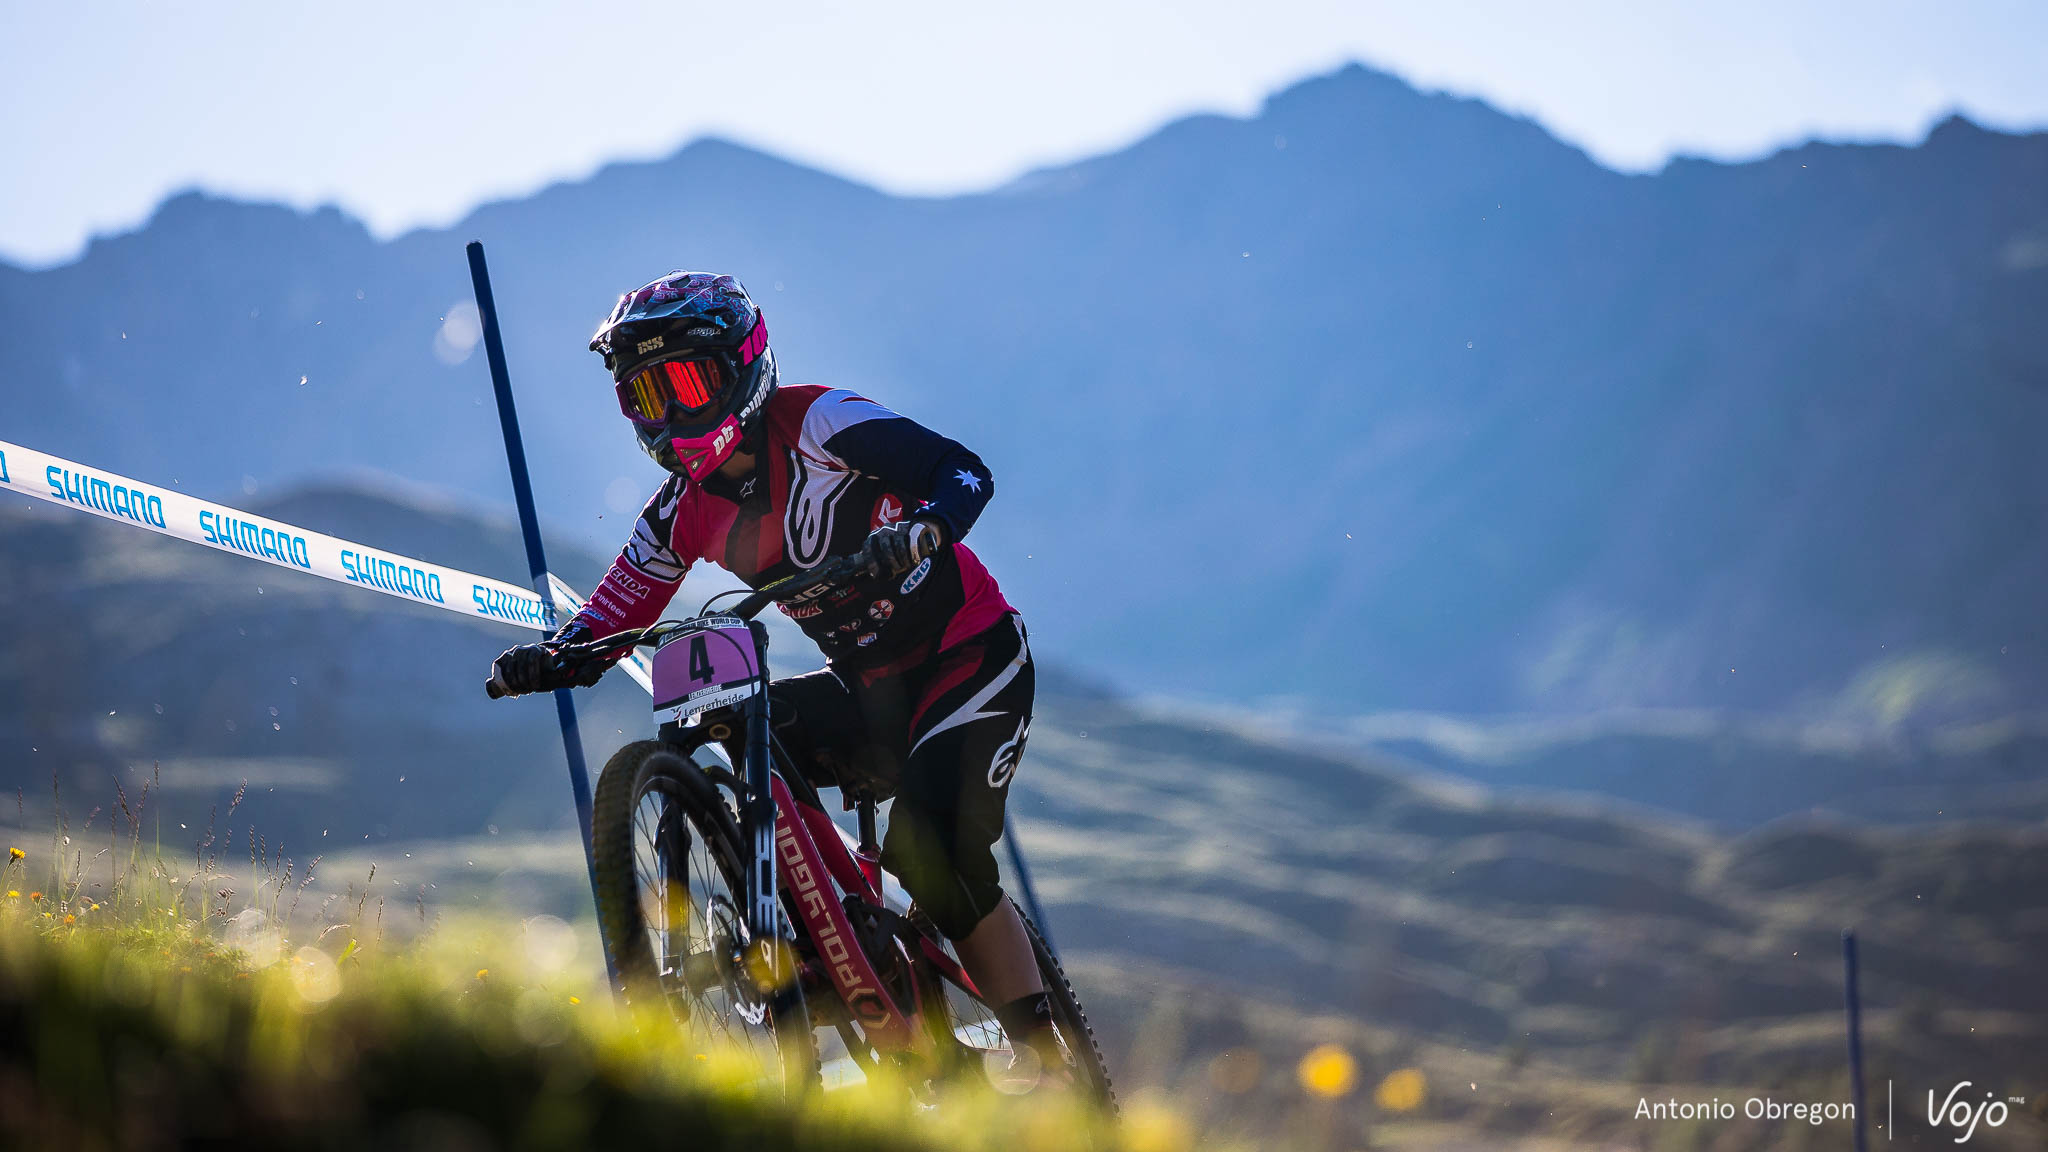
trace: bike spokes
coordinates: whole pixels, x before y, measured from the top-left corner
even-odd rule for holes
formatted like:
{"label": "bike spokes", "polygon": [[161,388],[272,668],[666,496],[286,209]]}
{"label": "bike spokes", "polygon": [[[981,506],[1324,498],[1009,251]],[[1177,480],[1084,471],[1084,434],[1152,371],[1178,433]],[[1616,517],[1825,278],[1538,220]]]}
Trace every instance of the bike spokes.
{"label": "bike spokes", "polygon": [[633,855],[643,918],[665,997],[677,1016],[688,1023],[701,1042],[727,1044],[764,1056],[773,1056],[772,1039],[763,1036],[768,1004],[763,997],[749,994],[752,978],[744,971],[749,950],[747,931],[739,902],[711,854],[711,845],[692,831],[686,814],[662,791],[651,790],[642,796],[633,816]]}

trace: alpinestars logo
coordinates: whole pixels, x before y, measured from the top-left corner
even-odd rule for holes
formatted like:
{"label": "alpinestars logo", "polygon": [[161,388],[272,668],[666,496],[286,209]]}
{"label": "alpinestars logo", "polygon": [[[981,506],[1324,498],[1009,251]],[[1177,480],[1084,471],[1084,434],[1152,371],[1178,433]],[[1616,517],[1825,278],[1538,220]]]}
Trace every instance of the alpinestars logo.
{"label": "alpinestars logo", "polygon": [[830,546],[837,502],[854,479],[854,474],[815,466],[800,453],[792,451],[789,455],[792,481],[785,519],[785,541],[789,558],[798,568],[809,569],[818,565],[826,556]]}
{"label": "alpinestars logo", "polygon": [[1030,721],[1027,715],[1012,739],[998,748],[992,760],[987,779],[991,788],[1000,789],[1008,783],[1016,771],[1028,734]]}

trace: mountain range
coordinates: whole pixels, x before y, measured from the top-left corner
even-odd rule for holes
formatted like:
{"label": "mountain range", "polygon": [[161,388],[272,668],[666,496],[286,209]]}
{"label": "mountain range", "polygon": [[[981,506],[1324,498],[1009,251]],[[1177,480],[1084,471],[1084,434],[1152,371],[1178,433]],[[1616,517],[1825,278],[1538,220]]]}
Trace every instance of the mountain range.
{"label": "mountain range", "polygon": [[[1556,731],[1375,733],[1399,758],[1360,740],[1283,741],[1227,718],[1161,711],[1046,664],[1030,741],[1009,805],[1052,930],[1126,1089],[1169,1086],[1210,1132],[1273,1147],[1282,1123],[1291,1146],[1320,1147],[1292,1071],[1308,1044],[1344,1044],[1368,1085],[1402,1068],[1428,1077],[1429,1105],[1405,1119],[1375,1113],[1363,1091],[1339,1105],[1348,1131],[1371,1125],[1379,1145],[1445,1147],[1642,1146],[1634,1101],[1764,1092],[1783,1099],[1842,1099],[1838,931],[1860,931],[1869,1074],[1907,1097],[1965,1076],[2048,1114],[2048,994],[2038,977],[2048,934],[2048,795],[2014,768],[1961,756],[1924,767],[1948,812],[1939,821],[1848,770],[1881,776],[1883,762],[1790,758],[1796,743],[1646,724],[1630,748]],[[570,918],[583,962],[594,964],[587,885],[549,700],[487,701],[480,684],[491,655],[522,633],[17,498],[0,499],[0,554],[38,562],[0,566],[0,601],[25,605],[0,659],[0,783],[23,790],[15,812],[0,811],[0,839],[40,860],[56,835],[117,858],[133,839],[177,877],[213,860],[206,886],[231,908],[285,874],[305,914],[399,935],[478,907]],[[252,501],[261,514],[486,570],[517,571],[517,530],[416,492],[321,486]],[[616,675],[577,695],[590,769],[653,726],[646,695]],[[1516,793],[1448,778],[1426,761],[1431,748],[1452,748],[1521,785]],[[2043,1120],[2016,1106],[2013,1124],[1976,1141],[1990,1148],[2038,1147]],[[1801,1147],[1772,1126],[1731,1124],[1713,1148]],[[817,658],[784,621],[769,648],[778,671],[800,672]],[[604,557],[566,548],[555,559],[572,583],[588,584]],[[1864,804],[1892,828],[1807,814],[1816,796],[1837,810]],[[1904,1135],[1946,1144],[1903,1109]]]}
{"label": "mountain range", "polygon": [[1354,66],[1276,93],[1253,118],[1189,117],[1123,150],[964,197],[896,198],[720,140],[479,209],[455,226],[378,241],[346,215],[180,194],[136,232],[96,239],[75,263],[38,272],[0,266],[0,436],[114,471],[244,503],[364,471],[433,486],[463,508],[495,513],[506,504],[503,466],[460,248],[472,236],[487,243],[543,514],[561,546],[608,552],[654,481],[585,342],[616,294],[675,266],[733,270],[762,301],[786,379],[856,388],[966,442],[992,465],[999,492],[973,539],[1029,619],[1041,653],[1128,691],[1336,716],[1403,711],[1566,716],[1624,708],[1783,714],[1893,735],[2038,712],[2048,668],[2038,593],[2048,572],[2048,345],[2048,135],[2000,134],[1951,118],[1917,147],[1810,144],[1746,164],[1677,160],[1655,175],[1617,175],[1526,121]]}

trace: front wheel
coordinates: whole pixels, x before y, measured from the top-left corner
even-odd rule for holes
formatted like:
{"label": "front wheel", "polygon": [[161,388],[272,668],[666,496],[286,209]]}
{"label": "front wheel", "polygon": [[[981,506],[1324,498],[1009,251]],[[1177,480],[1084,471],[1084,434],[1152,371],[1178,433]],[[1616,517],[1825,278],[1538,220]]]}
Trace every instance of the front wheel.
{"label": "front wheel", "polygon": [[718,788],[694,764],[663,743],[643,740],[620,749],[603,768],[594,794],[592,837],[599,924],[629,1002],[664,1006],[699,1052],[736,1049],[753,1057],[792,1094],[817,1084],[817,1055],[800,986],[792,979],[775,979],[790,972],[788,940],[752,941],[747,923],[744,879],[747,863],[734,811]]}

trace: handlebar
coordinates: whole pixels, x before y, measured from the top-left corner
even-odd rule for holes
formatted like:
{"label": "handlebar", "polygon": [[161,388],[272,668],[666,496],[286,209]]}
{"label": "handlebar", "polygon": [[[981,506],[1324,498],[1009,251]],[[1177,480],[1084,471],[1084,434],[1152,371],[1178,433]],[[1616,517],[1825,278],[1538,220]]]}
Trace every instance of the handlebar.
{"label": "handlebar", "polygon": [[[848,584],[865,572],[858,556],[848,555],[830,558],[816,567],[779,580],[750,593],[726,614],[750,620],[772,602],[790,599],[827,586]],[[676,621],[662,621],[640,628],[630,629],[607,636],[560,646],[554,650],[554,672],[570,672],[594,659],[606,657],[623,649],[657,643],[681,624]],[[490,699],[499,699],[511,694],[495,668],[484,686]]]}

